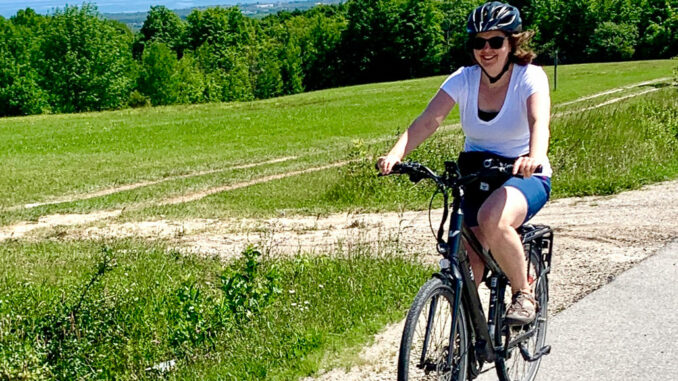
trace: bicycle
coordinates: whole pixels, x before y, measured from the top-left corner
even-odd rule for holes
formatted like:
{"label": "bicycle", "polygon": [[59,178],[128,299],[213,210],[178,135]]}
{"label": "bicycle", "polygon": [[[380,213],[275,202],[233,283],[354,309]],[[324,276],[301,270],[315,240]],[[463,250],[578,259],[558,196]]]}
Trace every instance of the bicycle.
{"label": "bicycle", "polygon": [[[536,318],[532,323],[522,326],[510,326],[504,321],[506,292],[510,293],[509,281],[489,251],[484,250],[472,231],[464,225],[461,204],[465,186],[475,181],[501,175],[510,175],[513,166],[488,159],[483,164],[483,170],[465,176],[461,175],[457,163],[452,161],[445,162],[445,172],[440,176],[426,166],[413,162],[396,164],[393,169],[393,174],[407,174],[413,183],[428,178],[436,184],[438,192],[442,193],[444,200],[444,210],[437,236],[437,250],[444,257],[440,261],[440,270],[420,288],[407,315],[401,341],[398,363],[398,380],[472,380],[482,372],[484,363],[494,363],[500,381],[532,381],[536,376],[542,357],[550,353],[551,347],[544,344],[547,326],[548,276],[551,265],[553,231],[549,226],[525,224],[517,229],[522,239],[528,265],[528,279],[539,305]],[[490,291],[488,315],[486,319],[462,239],[466,240],[485,262],[486,270],[483,279]],[[452,211],[446,242],[443,238],[446,219],[449,214],[449,196],[452,192]]]}

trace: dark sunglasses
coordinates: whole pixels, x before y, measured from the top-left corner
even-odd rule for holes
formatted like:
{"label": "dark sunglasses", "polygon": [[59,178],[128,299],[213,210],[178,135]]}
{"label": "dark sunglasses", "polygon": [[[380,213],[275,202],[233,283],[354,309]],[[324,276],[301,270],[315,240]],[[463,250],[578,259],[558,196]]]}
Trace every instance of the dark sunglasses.
{"label": "dark sunglasses", "polygon": [[500,49],[503,45],[503,43],[506,38],[505,36],[496,36],[491,38],[487,39],[480,37],[474,37],[472,41],[472,48],[475,50],[482,50],[485,46],[486,43],[489,43],[491,49]]}

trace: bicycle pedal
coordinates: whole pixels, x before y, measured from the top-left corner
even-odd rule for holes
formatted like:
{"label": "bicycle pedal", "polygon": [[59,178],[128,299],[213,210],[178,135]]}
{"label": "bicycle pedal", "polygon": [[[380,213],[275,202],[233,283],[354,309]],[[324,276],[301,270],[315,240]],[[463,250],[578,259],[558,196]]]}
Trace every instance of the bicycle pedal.
{"label": "bicycle pedal", "polygon": [[542,357],[551,353],[551,347],[550,345],[546,345],[544,346],[535,353],[532,355],[530,355],[527,349],[522,343],[520,344],[519,345],[519,349],[522,356],[525,360],[529,362],[533,362],[538,360]]}
{"label": "bicycle pedal", "polygon": [[546,345],[538,352],[542,355],[547,355],[551,353],[551,347],[550,345]]}

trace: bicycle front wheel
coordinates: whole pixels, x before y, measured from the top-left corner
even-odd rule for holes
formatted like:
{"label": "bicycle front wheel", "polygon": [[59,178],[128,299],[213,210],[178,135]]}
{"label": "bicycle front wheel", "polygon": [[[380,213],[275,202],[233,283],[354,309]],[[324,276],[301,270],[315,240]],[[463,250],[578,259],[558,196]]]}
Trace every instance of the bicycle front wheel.
{"label": "bicycle front wheel", "polygon": [[[547,326],[548,302],[548,287],[545,275],[541,275],[544,265],[538,252],[534,247],[529,261],[530,267],[528,271],[528,280],[534,293],[535,298],[538,303],[537,316],[533,322],[525,326],[511,327],[504,326],[503,330],[498,333],[498,343],[504,335],[506,345],[512,342],[519,345],[513,345],[507,352],[505,358],[498,358],[496,362],[496,369],[500,381],[534,381],[541,361],[541,357],[535,361],[528,361],[521,355],[520,345],[531,355],[544,346]],[[510,301],[510,287],[507,296]]]}
{"label": "bicycle front wheel", "polygon": [[455,296],[452,288],[446,285],[439,278],[431,278],[419,291],[408,313],[401,342],[398,364],[398,381],[427,380],[444,380],[448,381],[467,380],[468,356],[470,334],[465,310],[463,304],[459,304],[457,316],[456,332],[452,335],[452,316]]}

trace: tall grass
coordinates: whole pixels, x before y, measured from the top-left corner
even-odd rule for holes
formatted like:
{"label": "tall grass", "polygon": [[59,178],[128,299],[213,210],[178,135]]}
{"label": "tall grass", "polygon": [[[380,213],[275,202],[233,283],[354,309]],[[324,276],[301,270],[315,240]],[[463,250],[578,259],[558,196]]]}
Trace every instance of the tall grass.
{"label": "tall grass", "polygon": [[674,88],[667,88],[644,98],[609,107],[570,116],[554,123],[551,151],[555,173],[553,188],[555,197],[609,194],[623,190],[636,188],[647,183],[671,179],[678,175],[678,90]]}
{"label": "tall grass", "polygon": [[281,377],[288,379],[318,371],[326,352],[363,342],[387,323],[401,318],[416,290],[432,270],[394,256],[373,257],[360,249],[340,258],[324,256],[271,259],[249,248],[241,259],[227,264],[217,259],[206,259],[132,242],[28,243],[11,242],[0,247],[0,379],[153,379],[163,375],[162,366],[172,368],[164,376],[176,379],[221,379],[244,380]]}

